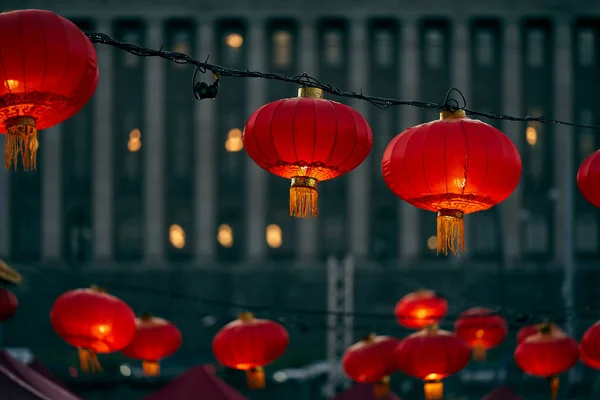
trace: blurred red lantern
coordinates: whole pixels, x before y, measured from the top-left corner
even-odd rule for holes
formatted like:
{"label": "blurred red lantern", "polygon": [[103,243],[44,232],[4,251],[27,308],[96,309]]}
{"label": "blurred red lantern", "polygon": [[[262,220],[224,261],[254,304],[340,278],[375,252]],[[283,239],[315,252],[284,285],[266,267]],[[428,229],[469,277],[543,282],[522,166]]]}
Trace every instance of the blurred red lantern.
{"label": "blurred red lantern", "polygon": [[6,288],[0,288],[0,322],[6,321],[13,317],[16,312],[18,308],[18,301],[16,297],[13,292]]}
{"label": "blurred red lantern", "polygon": [[400,370],[408,375],[425,381],[425,400],[443,400],[443,384],[441,380],[460,371],[468,364],[470,357],[470,351],[464,342],[453,333],[438,329],[437,325],[431,325],[423,330],[412,334],[405,338],[396,349],[395,353],[396,365]]}
{"label": "blurred red lantern", "polygon": [[454,327],[456,335],[464,341],[473,351],[473,358],[480,361],[485,360],[487,350],[497,346],[503,341],[509,331],[505,320],[502,316],[495,314],[492,310],[485,308],[472,308],[460,314],[459,318],[455,322]]}
{"label": "blurred red lantern", "polygon": [[19,154],[25,170],[36,169],[36,153],[38,146],[37,131],[52,127],[75,115],[91,98],[97,86],[98,76],[96,53],[94,47],[85,34],[70,21],[49,11],[43,10],[19,10],[0,13],[0,52],[2,59],[0,66],[0,133],[6,133],[5,144],[5,164],[7,168],[16,167]]}
{"label": "blurred red lantern", "polygon": [[160,367],[159,360],[169,356],[176,352],[182,344],[182,336],[180,330],[169,321],[146,314],[139,318],[136,318],[136,332],[131,342],[122,351],[123,354],[130,358],[143,361],[142,365],[145,376],[158,376],[160,373]]}
{"label": "blurred red lantern", "polygon": [[536,324],[534,325],[528,325],[521,328],[519,330],[517,333],[517,344],[521,343],[522,342],[528,337],[535,334],[539,333],[541,328],[544,324]]}
{"label": "blurred red lantern", "polygon": [[118,298],[107,293],[102,289],[94,286],[90,289],[77,289],[62,294],[55,302],[50,313],[50,319],[53,327],[57,334],[69,344],[79,349],[79,356],[82,371],[87,372],[91,366],[92,371],[102,370],[96,356],[97,353],[109,353],[121,350],[133,339],[136,329],[134,312],[126,303]]}
{"label": "blurred red lantern", "polygon": [[585,198],[596,207],[600,207],[600,149],[586,158],[581,165],[578,171],[577,178],[577,184],[580,191],[584,198]]}
{"label": "blurred red lantern", "polygon": [[463,215],[488,209],[506,199],[516,187],[520,178],[522,166],[520,156],[515,146],[509,138],[497,129],[480,121],[467,118],[463,109],[455,112],[442,111],[440,120],[419,125],[408,129],[393,139],[385,150],[382,162],[383,177],[387,185],[394,194],[416,207],[429,211],[437,212],[437,251],[446,254],[459,252],[465,248]]}
{"label": "blurred red lantern", "polygon": [[437,296],[435,292],[430,290],[421,290],[407,294],[401,298],[395,307],[394,313],[398,323],[402,326],[411,329],[421,329],[429,325],[437,323],[445,316],[448,310],[448,304],[447,300],[441,297]]}
{"label": "blurred red lantern", "polygon": [[389,377],[396,369],[394,352],[400,342],[398,339],[387,336],[376,336],[373,332],[364,339],[350,347],[345,353],[342,359],[342,366],[347,376],[353,380],[360,383],[370,383],[374,384],[375,397],[382,397],[389,393]]}
{"label": "blurred red lantern", "polygon": [[584,364],[591,368],[600,370],[600,321],[598,321],[585,331],[579,346],[581,359]]}
{"label": "blurred red lantern", "polygon": [[555,400],[557,396],[559,385],[559,380],[558,375],[566,371],[575,365],[579,359],[579,345],[574,339],[568,336],[561,330],[554,327],[550,324],[546,324],[541,329],[539,333],[528,337],[518,345],[515,351],[514,356],[516,363],[524,372],[530,375],[547,378],[551,380],[552,399]]}
{"label": "blurred red lantern", "polygon": [[290,200],[290,216],[305,218],[310,212],[314,218],[318,215],[317,198],[317,186],[320,182],[338,177],[358,167],[369,155],[372,145],[372,132],[366,120],[355,110],[340,103],[323,99],[322,89],[304,87],[300,89],[298,97],[278,100],[261,107],[249,118],[243,133],[243,143],[249,157],[260,167],[283,178],[291,179]]}
{"label": "blurred red lantern", "polygon": [[261,319],[256,319],[250,312],[240,314],[238,319],[226,325],[215,335],[212,345],[213,353],[218,361],[228,367],[246,371],[249,388],[253,389],[266,387],[263,367],[283,355],[289,343],[288,331],[281,325],[272,321]]}

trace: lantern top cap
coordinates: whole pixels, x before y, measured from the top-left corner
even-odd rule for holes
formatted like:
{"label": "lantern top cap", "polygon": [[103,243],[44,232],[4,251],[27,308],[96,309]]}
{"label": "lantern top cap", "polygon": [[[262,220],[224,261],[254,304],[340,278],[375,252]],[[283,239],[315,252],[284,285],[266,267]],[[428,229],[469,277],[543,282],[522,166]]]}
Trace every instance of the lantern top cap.
{"label": "lantern top cap", "polygon": [[369,334],[362,338],[362,341],[366,343],[371,343],[375,341],[376,335],[374,332],[370,332]]}
{"label": "lantern top cap", "polygon": [[438,324],[435,324],[435,323],[425,327],[425,332],[428,334],[435,334],[438,332],[439,328]]}
{"label": "lantern top cap", "polygon": [[146,322],[150,321],[155,317],[150,313],[144,313],[140,315],[140,320]]}
{"label": "lantern top cap", "polygon": [[242,312],[238,314],[238,319],[242,321],[248,321],[253,319],[254,317],[253,313],[249,312]]}
{"label": "lantern top cap", "polygon": [[459,110],[453,111],[448,110],[444,110],[440,112],[440,120],[457,119],[466,117],[466,114],[464,110],[460,109]]}
{"label": "lantern top cap", "polygon": [[309,87],[302,87],[298,89],[298,97],[314,98],[321,99],[325,96],[324,95],[323,90],[319,88]]}
{"label": "lantern top cap", "polygon": [[107,290],[98,286],[94,284],[92,285],[91,285],[90,289],[95,292],[102,293],[107,293]]}

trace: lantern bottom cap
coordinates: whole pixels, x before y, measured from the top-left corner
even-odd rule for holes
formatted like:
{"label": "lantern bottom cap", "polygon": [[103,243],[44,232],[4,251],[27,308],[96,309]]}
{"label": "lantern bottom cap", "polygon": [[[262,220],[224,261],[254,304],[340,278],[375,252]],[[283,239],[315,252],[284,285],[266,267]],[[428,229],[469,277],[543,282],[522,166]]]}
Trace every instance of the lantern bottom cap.
{"label": "lantern bottom cap", "polygon": [[7,119],[5,122],[6,127],[5,148],[5,168],[9,169],[13,166],[16,171],[20,153],[21,163],[25,171],[32,170],[36,170],[36,156],[39,145],[37,135],[36,120],[32,117],[23,116]]}
{"label": "lantern bottom cap", "polygon": [[437,254],[442,253],[447,256],[449,252],[456,255],[465,250],[464,219],[463,220],[464,214],[461,210],[455,210],[443,209],[438,212],[437,221]]}
{"label": "lantern bottom cap", "polygon": [[153,361],[143,361],[142,364],[142,368],[145,376],[153,377],[161,375],[160,374],[160,366],[159,362]]}
{"label": "lantern bottom cap", "polygon": [[290,216],[300,218],[307,218],[310,213],[315,219],[318,215],[318,194],[317,185],[318,181],[314,178],[302,176],[304,177],[295,177],[291,179],[290,196],[290,201],[289,205],[290,209]]}
{"label": "lantern bottom cap", "polygon": [[377,382],[373,384],[374,394],[376,398],[384,397],[389,394],[390,390],[390,378],[389,376],[385,376]]}
{"label": "lantern bottom cap", "polygon": [[263,371],[262,367],[254,367],[246,371],[248,387],[251,389],[261,389],[266,387],[264,371]]}

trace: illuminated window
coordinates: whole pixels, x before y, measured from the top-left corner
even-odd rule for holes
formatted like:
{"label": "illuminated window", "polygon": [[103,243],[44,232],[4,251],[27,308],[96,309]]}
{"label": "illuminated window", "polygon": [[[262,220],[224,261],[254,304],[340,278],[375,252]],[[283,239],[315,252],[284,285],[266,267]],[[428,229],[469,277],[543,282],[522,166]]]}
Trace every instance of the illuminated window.
{"label": "illuminated window", "polygon": [[244,41],[243,37],[240,34],[236,33],[230,33],[232,34],[228,34],[225,38],[225,42],[229,47],[234,48],[238,48],[242,46]]}
{"label": "illuminated window", "polygon": [[225,60],[223,60],[226,65],[237,65],[240,61],[241,48],[243,44],[244,40],[241,34],[237,33],[231,33],[224,36],[225,46],[223,55]]}
{"label": "illuminated window", "polygon": [[430,236],[427,241],[427,245],[428,249],[433,250],[437,250],[437,236]]}
{"label": "illuminated window", "polygon": [[425,58],[427,65],[431,68],[438,68],[442,65],[443,51],[443,35],[441,30],[437,29],[429,29],[425,35]]}
{"label": "illuminated window", "polygon": [[580,29],[578,33],[578,50],[579,62],[582,66],[586,67],[590,67],[594,65],[595,57],[595,37],[594,33],[592,29],[587,28],[585,29]]}
{"label": "illuminated window", "polygon": [[266,241],[269,247],[273,248],[277,248],[281,247],[282,243],[282,231],[280,227],[276,224],[271,224],[266,227]]}
{"label": "illuminated window", "polygon": [[537,143],[538,138],[537,129],[532,126],[528,126],[526,130],[526,139],[527,143],[531,146],[535,146]]}
{"label": "illuminated window", "polygon": [[529,67],[537,68],[542,67],[544,63],[545,32],[541,29],[537,28],[529,30],[527,37],[527,59]]}
{"label": "illuminated window", "polygon": [[326,63],[332,66],[339,66],[342,61],[342,37],[341,32],[337,31],[330,31],[325,34],[324,42],[325,58]]}
{"label": "illuminated window", "polygon": [[172,51],[176,53],[180,53],[190,55],[190,38],[188,33],[184,32],[180,32],[176,34],[175,33],[173,42]]}
{"label": "illuminated window", "polygon": [[229,248],[233,246],[234,241],[234,237],[233,232],[230,226],[226,224],[223,224],[219,226],[217,236],[217,240],[220,245],[224,247]]}
{"label": "illuminated window", "polygon": [[186,243],[186,234],[184,230],[181,226],[177,224],[172,224],[169,229],[169,240],[172,246],[178,249],[184,248]]}
{"label": "illuminated window", "polygon": [[291,62],[292,46],[292,39],[290,33],[286,31],[276,31],[273,36],[274,58],[274,63],[278,66],[284,68],[289,66]]}
{"label": "illuminated window", "polygon": [[494,63],[493,57],[494,37],[492,31],[488,29],[479,29],[476,34],[476,60],[478,65],[483,66],[490,66]]}
{"label": "illuminated window", "polygon": [[238,152],[242,150],[243,146],[242,135],[242,131],[237,128],[229,130],[225,144],[225,147],[228,152]]}
{"label": "illuminated window", "polygon": [[142,146],[141,137],[141,132],[139,129],[135,128],[135,129],[131,130],[127,146],[129,151],[132,152],[136,152],[140,150]]}
{"label": "illuminated window", "polygon": [[376,60],[378,65],[382,67],[389,67],[393,65],[393,57],[394,53],[393,42],[393,37],[392,33],[388,30],[378,30],[375,35],[375,46]]}

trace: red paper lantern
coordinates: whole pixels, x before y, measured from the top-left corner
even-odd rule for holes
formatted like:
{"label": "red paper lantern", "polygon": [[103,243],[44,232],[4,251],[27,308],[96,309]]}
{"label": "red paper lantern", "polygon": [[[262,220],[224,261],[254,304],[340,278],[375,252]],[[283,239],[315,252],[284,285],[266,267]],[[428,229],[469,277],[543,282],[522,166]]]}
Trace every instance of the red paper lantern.
{"label": "red paper lantern", "polygon": [[135,335],[132,340],[122,351],[123,354],[130,358],[143,361],[142,366],[145,376],[158,376],[160,373],[160,360],[173,354],[180,348],[182,341],[182,336],[180,330],[169,321],[147,314],[135,319],[136,327]]}
{"label": "red paper lantern", "polygon": [[289,337],[287,331],[282,325],[269,320],[257,319],[249,312],[240,314],[238,319],[226,325],[215,335],[212,345],[213,353],[218,361],[224,365],[231,368],[246,371],[249,388],[265,388],[264,366],[274,361],[284,353],[289,343]]}
{"label": "red paper lantern", "polygon": [[411,329],[421,329],[429,325],[437,323],[445,316],[448,310],[448,303],[446,299],[438,296],[432,290],[421,290],[407,294],[401,298],[395,307],[394,313],[398,323],[402,326]]}
{"label": "red paper lantern", "polygon": [[533,325],[528,325],[521,328],[519,330],[517,333],[517,344],[521,343],[522,342],[528,337],[536,334],[539,333],[544,324],[537,324]]}
{"label": "red paper lantern", "polygon": [[450,252],[457,253],[465,249],[463,215],[488,209],[506,199],[513,191],[519,182],[522,166],[520,156],[515,146],[509,138],[497,129],[480,121],[467,118],[463,109],[453,113],[445,110],[441,114],[441,119],[410,128],[394,138],[385,150],[382,162],[382,169],[384,180],[392,192],[402,199],[416,207],[429,211],[437,212],[437,251],[446,254]]}
{"label": "red paper lantern", "polygon": [[0,322],[6,321],[13,317],[16,312],[18,308],[18,301],[16,297],[13,292],[6,288],[0,288]]}
{"label": "red paper lantern", "polygon": [[547,378],[551,380],[552,399],[555,400],[557,396],[559,384],[559,380],[558,375],[566,371],[575,365],[579,359],[579,345],[574,339],[568,336],[561,330],[556,328],[549,324],[545,324],[541,329],[539,333],[529,336],[517,346],[514,355],[515,360],[518,366],[526,373],[534,376]]}
{"label": "red paper lantern", "polygon": [[70,21],[49,11],[41,10],[21,10],[0,13],[0,52],[2,59],[0,66],[0,133],[6,133],[5,144],[5,164],[7,168],[16,167],[20,152],[24,170],[36,169],[36,153],[38,146],[37,131],[55,126],[76,114],[89,100],[95,91],[98,80],[98,72],[96,54],[94,47],[85,34]]}
{"label": "red paper lantern", "polygon": [[443,384],[441,380],[460,371],[468,364],[470,357],[470,350],[463,341],[451,332],[438,329],[437,325],[431,325],[424,330],[411,334],[400,343],[395,352],[396,365],[400,370],[408,375],[425,381],[425,394],[426,400],[443,400]]}
{"label": "red paper lantern", "polygon": [[583,336],[579,346],[581,359],[584,364],[591,368],[600,370],[600,320],[587,329]]}
{"label": "red paper lantern", "polygon": [[310,212],[314,218],[318,215],[317,198],[317,186],[319,182],[338,177],[356,168],[367,158],[372,146],[372,132],[366,120],[355,110],[340,103],[323,99],[322,89],[304,87],[299,90],[299,97],[278,100],[261,107],[249,119],[243,132],[243,141],[247,154],[260,167],[283,178],[291,179],[290,200],[290,216],[305,218]]}
{"label": "red paper lantern", "polygon": [[600,149],[586,158],[583,162],[578,171],[577,178],[577,184],[580,191],[584,198],[585,198],[596,207],[600,207]]}
{"label": "red paper lantern", "polygon": [[96,356],[97,353],[109,353],[121,350],[133,339],[136,329],[134,312],[126,303],[118,298],[107,293],[102,289],[93,286],[91,289],[77,289],[62,294],[55,302],[50,313],[50,319],[53,327],[57,334],[69,344],[79,349],[80,362],[82,371],[87,372],[91,366],[92,371],[102,370]]}
{"label": "red paper lantern", "polygon": [[456,335],[464,341],[473,351],[473,358],[480,361],[485,360],[487,350],[497,346],[504,340],[508,332],[507,324],[505,320],[502,316],[495,314],[492,310],[485,308],[472,308],[460,314],[454,325]]}
{"label": "red paper lantern", "polygon": [[345,353],[342,359],[342,365],[346,375],[355,381],[361,383],[370,383],[374,384],[375,397],[383,397],[389,393],[389,376],[396,370],[394,352],[400,342],[398,339],[387,336],[376,336],[373,332],[359,342],[351,346]]}

